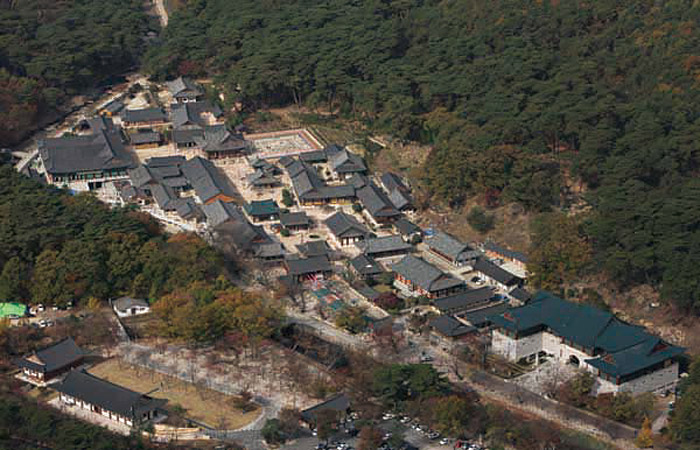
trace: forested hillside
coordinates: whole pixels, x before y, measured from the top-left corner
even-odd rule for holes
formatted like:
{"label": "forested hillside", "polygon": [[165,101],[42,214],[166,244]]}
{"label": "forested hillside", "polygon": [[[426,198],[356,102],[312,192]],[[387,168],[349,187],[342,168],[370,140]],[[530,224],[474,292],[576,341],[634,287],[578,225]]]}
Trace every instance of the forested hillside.
{"label": "forested hillside", "polygon": [[65,101],[65,97],[98,85],[136,64],[145,47],[144,39],[150,26],[150,20],[144,10],[144,2],[140,0],[121,0],[117,2],[96,0],[0,0],[0,147],[12,144],[35,125],[40,115],[55,108]]}
{"label": "forested hillside", "polygon": [[534,212],[569,206],[560,194],[564,179],[578,181],[586,190],[586,200],[594,207],[584,222],[587,239],[594,244],[596,268],[602,268],[623,285],[651,282],[667,297],[688,310],[700,311],[700,205],[697,142],[700,132],[700,4],[691,0],[631,0],[580,2],[513,0],[418,0],[236,1],[234,8],[228,0],[192,0],[172,16],[162,44],[150,51],[147,70],[161,78],[178,74],[216,75],[231,99],[240,99],[249,110],[268,105],[296,103],[330,108],[349,118],[364,120],[372,129],[435,145],[425,166],[423,183],[431,195],[454,206],[475,195],[488,205],[517,200]]}
{"label": "forested hillside", "polygon": [[0,282],[0,299],[49,304],[64,304],[69,301],[103,300],[123,294],[155,299],[196,282],[213,282],[224,273],[224,263],[219,254],[196,236],[180,235],[169,236],[161,234],[159,226],[148,214],[120,209],[111,209],[89,194],[69,195],[66,191],[44,186],[16,172],[9,166],[0,166]]}

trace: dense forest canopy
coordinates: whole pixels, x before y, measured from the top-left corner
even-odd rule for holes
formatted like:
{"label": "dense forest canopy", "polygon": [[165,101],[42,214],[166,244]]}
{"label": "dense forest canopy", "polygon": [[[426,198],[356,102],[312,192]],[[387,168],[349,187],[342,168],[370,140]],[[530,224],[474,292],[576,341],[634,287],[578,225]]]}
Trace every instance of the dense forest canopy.
{"label": "dense forest canopy", "polygon": [[69,195],[66,191],[44,186],[16,172],[8,165],[0,168],[0,299],[51,304],[62,304],[94,298],[98,300],[125,294],[154,299],[195,282],[212,282],[225,274],[225,265],[221,256],[205,242],[193,235],[164,235],[155,221],[146,214],[122,209],[112,209],[89,194]]}
{"label": "dense forest canopy", "polygon": [[99,0],[21,0],[17,1],[0,1],[0,146],[10,145],[35,125],[40,115],[60,105],[67,95],[72,95],[91,87],[95,87],[136,64],[145,47],[146,33],[152,25],[144,10],[144,2],[140,0],[122,0],[118,2],[107,2]]}
{"label": "dense forest canopy", "polygon": [[700,205],[697,142],[700,131],[700,4],[691,0],[637,0],[577,2],[514,0],[417,0],[237,1],[233,8],[227,0],[193,0],[172,16],[162,43],[148,54],[147,70],[161,79],[178,74],[216,75],[231,100],[239,100],[250,109],[266,105],[296,103],[330,108],[348,117],[365,121],[372,129],[435,145],[424,167],[424,187],[437,198],[459,206],[470,196],[479,196],[488,206],[514,200],[537,212],[572,206],[562,187],[580,184],[593,211],[585,222],[587,237],[594,243],[596,266],[604,268],[621,284],[652,283],[681,306],[700,312]]}

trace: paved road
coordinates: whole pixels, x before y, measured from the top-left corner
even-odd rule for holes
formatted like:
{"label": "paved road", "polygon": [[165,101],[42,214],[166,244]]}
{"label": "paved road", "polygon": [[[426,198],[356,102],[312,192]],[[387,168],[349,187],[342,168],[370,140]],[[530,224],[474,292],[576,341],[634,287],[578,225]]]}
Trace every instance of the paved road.
{"label": "paved road", "polygon": [[287,310],[287,318],[288,322],[308,327],[315,331],[318,336],[335,344],[356,350],[370,347],[370,342],[363,340],[360,336],[352,335],[322,321],[294,311]]}
{"label": "paved road", "polygon": [[564,427],[576,429],[603,438],[615,440],[618,446],[634,448],[631,441],[636,436],[636,430],[626,425],[612,421],[565,404],[546,399],[514,383],[510,383],[500,378],[480,370],[471,370],[470,383],[457,383],[457,385],[474,390],[486,397],[490,397],[510,405],[514,408],[526,411],[551,421],[555,422]]}

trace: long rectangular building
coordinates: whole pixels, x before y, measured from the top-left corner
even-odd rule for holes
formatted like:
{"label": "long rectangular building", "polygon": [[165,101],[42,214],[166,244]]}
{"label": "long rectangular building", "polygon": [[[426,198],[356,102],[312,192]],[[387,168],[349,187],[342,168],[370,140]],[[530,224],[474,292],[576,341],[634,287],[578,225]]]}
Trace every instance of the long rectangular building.
{"label": "long rectangular building", "polygon": [[76,407],[89,411],[115,423],[119,423],[129,426],[136,426],[155,418],[160,414],[159,410],[167,401],[150,397],[106,381],[81,370],[74,370],[68,374],[64,381],[56,386],[61,402],[70,407]]}
{"label": "long rectangular building", "polygon": [[49,183],[61,186],[66,186],[76,190],[89,190],[101,187],[103,182],[127,178],[127,170],[135,166],[132,156],[126,148],[123,137],[119,130],[113,127],[110,120],[106,127],[93,129],[93,134],[45,139],[39,142],[38,147],[41,170],[45,175]]}

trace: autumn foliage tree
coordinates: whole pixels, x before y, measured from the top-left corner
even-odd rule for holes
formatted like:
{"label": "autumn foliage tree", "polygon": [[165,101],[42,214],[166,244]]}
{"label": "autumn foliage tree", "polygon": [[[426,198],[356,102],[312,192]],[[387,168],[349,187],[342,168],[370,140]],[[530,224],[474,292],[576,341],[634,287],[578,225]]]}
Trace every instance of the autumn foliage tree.
{"label": "autumn foliage tree", "polygon": [[649,418],[645,417],[644,421],[635,441],[635,444],[640,448],[648,448],[653,446],[653,436],[651,422]]}
{"label": "autumn foliage tree", "polygon": [[280,308],[276,305],[262,300],[235,288],[217,291],[202,283],[194,283],[187,288],[162,297],[153,305],[153,311],[159,321],[159,331],[162,335],[172,338],[178,338],[188,342],[213,342],[227,335],[239,333],[251,344],[255,345],[263,339],[272,335],[279,325],[282,315]]}

